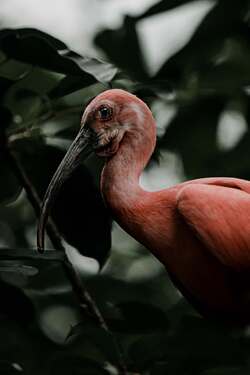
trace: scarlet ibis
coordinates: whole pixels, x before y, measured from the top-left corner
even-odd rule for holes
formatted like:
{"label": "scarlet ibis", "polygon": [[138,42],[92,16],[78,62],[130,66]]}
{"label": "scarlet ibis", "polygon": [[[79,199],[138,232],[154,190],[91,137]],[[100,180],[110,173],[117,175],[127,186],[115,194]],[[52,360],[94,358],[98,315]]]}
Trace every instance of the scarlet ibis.
{"label": "scarlet ibis", "polygon": [[111,89],[100,94],[91,101],[83,114],[80,131],[63,159],[50,183],[43,202],[38,230],[38,249],[43,252],[44,244],[44,230],[51,205],[63,183],[86,156],[93,151],[106,160],[101,177],[101,190],[104,201],[115,219],[127,232],[151,251],[165,266],[172,280],[182,293],[202,315],[232,324],[245,324],[250,322],[250,181],[233,178],[205,178],[188,181],[169,188],[154,192],[144,191],[139,183],[139,178],[155,147],[156,139],[156,128],[155,121],[149,108],[142,100],[130,93],[119,89]]}

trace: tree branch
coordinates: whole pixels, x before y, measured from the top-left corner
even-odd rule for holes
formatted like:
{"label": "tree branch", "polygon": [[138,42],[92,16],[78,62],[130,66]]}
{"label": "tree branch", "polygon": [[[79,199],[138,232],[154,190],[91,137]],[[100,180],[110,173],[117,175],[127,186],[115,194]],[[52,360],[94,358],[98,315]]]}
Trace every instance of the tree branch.
{"label": "tree branch", "polygon": [[[119,373],[123,375],[128,374],[126,368],[125,362],[122,351],[116,339],[110,330],[107,324],[95,302],[86,288],[82,285],[82,281],[78,273],[74,268],[67,254],[56,227],[52,220],[50,219],[47,225],[47,233],[55,249],[63,252],[65,259],[63,263],[66,273],[71,283],[73,290],[78,298],[80,304],[80,308],[92,316],[101,328],[105,330],[109,334],[113,341],[117,352],[117,357],[119,361]],[[33,208],[38,218],[41,212],[40,211],[41,201],[34,187],[28,177],[20,162],[14,153],[9,148],[5,148],[6,156],[13,171],[19,180],[25,190],[27,197]]]}

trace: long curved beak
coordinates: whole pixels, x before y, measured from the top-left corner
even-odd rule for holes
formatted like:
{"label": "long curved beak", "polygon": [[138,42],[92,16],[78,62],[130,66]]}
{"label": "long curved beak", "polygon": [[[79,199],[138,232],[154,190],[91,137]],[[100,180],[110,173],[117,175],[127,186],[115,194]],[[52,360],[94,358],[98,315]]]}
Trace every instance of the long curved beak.
{"label": "long curved beak", "polygon": [[51,207],[57,196],[60,189],[65,181],[70,177],[73,172],[88,155],[92,152],[92,148],[90,142],[90,132],[87,127],[82,126],[78,134],[68,150],[65,156],[56,171],[49,185],[43,200],[41,208],[41,212],[38,224],[37,235],[37,245],[38,251],[42,253],[44,250],[44,239],[45,229]]}

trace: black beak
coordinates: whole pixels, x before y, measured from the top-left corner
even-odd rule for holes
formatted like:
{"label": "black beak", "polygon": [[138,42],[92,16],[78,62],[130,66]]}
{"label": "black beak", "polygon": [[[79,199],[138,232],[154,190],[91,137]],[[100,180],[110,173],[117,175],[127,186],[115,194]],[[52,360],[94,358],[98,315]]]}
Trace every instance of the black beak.
{"label": "black beak", "polygon": [[60,189],[65,181],[70,177],[73,172],[88,155],[92,152],[92,148],[90,142],[90,131],[83,125],[77,136],[71,145],[64,158],[60,164],[51,181],[44,197],[41,208],[41,212],[38,225],[37,234],[37,245],[38,251],[42,253],[44,250],[44,236],[45,228],[48,218],[51,207]]}

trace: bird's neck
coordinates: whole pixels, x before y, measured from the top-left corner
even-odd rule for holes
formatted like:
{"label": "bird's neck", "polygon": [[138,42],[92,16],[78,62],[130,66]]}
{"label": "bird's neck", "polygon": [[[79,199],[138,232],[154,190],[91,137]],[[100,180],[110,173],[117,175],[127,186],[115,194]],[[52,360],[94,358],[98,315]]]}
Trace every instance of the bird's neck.
{"label": "bird's neck", "polygon": [[114,217],[125,230],[131,232],[130,225],[134,228],[134,224],[137,220],[138,210],[142,209],[143,203],[149,193],[143,190],[139,183],[140,176],[151,156],[155,146],[156,139],[155,128],[155,124],[153,123],[144,127],[144,132],[141,132],[140,129],[126,133],[124,137],[117,153],[107,161],[102,172],[101,183],[101,189],[104,200],[107,205],[112,211]]}

